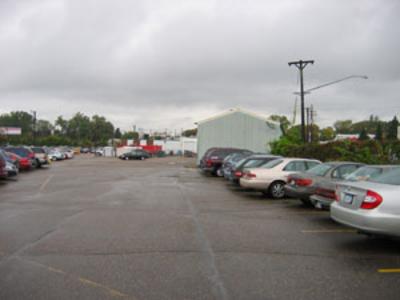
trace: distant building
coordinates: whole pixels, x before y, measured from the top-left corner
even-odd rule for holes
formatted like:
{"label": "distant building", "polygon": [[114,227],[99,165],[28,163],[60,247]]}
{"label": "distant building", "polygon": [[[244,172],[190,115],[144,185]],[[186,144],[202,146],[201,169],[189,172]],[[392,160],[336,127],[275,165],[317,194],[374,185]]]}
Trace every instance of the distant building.
{"label": "distant building", "polygon": [[[334,140],[337,141],[348,140],[352,140],[352,141],[360,139],[359,138],[359,134],[337,134]],[[371,139],[375,139],[375,135],[373,134],[368,134],[368,137]]]}
{"label": "distant building", "polygon": [[197,161],[199,164],[200,159],[209,148],[216,147],[229,147],[247,149],[256,152],[268,153],[270,149],[269,143],[279,138],[282,134],[279,123],[268,120],[268,117],[255,113],[236,108],[228,111],[198,122],[197,145],[197,152],[198,156]]}

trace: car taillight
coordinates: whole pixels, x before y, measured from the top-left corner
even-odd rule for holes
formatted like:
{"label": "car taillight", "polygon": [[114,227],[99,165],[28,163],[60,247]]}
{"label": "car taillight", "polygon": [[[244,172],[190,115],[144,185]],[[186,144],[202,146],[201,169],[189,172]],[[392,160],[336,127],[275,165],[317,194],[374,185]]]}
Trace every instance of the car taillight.
{"label": "car taillight", "polygon": [[337,199],[336,194],[337,193],[333,190],[321,188],[317,188],[315,194],[318,195],[322,196],[327,198],[336,200]]}
{"label": "car taillight", "polygon": [[296,185],[301,186],[309,186],[311,185],[313,181],[310,179],[304,178],[300,178],[295,180]]}
{"label": "car taillight", "polygon": [[373,191],[368,190],[364,199],[362,203],[360,208],[365,209],[373,209],[377,207],[381,204],[383,200],[382,196],[377,193]]}
{"label": "car taillight", "polygon": [[242,177],[243,173],[241,171],[237,171],[233,174],[237,177]]}
{"label": "car taillight", "polygon": [[207,167],[211,167],[213,163],[211,159],[207,159],[206,162]]}
{"label": "car taillight", "polygon": [[256,174],[249,172],[247,174],[246,172],[246,177],[251,178],[256,178]]}

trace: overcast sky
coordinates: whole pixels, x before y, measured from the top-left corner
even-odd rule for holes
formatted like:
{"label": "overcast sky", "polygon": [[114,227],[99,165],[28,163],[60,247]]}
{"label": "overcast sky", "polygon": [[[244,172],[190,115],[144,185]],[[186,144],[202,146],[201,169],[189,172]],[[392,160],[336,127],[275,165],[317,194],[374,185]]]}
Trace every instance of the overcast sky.
{"label": "overcast sky", "polygon": [[316,64],[307,66],[305,73],[305,89],[351,75],[367,75],[369,80],[353,79],[315,91],[306,97],[306,105],[313,104],[317,112],[316,121],[324,126],[332,124],[335,120],[349,118],[359,121],[374,113],[387,120],[400,111],[400,0],[320,1],[304,0],[254,1],[232,0],[165,1],[55,0],[0,0],[0,113],[16,110],[36,110],[39,118],[54,120],[59,114],[67,118],[79,111],[89,115],[102,114],[126,131],[134,125],[148,129],[176,129],[193,127],[194,122],[233,107],[240,107],[265,114],[285,114],[292,119],[295,100],[293,93],[299,89],[297,68],[287,66],[289,61],[301,59],[314,59]]}

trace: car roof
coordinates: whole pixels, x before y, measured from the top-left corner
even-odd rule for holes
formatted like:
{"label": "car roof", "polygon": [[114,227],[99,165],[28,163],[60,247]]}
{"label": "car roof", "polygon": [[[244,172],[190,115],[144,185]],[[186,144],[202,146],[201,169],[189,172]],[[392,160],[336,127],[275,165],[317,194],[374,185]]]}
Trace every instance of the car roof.
{"label": "car roof", "polygon": [[325,162],[323,163],[335,166],[350,164],[355,165],[363,165],[363,166],[366,164],[358,162],[344,161],[327,161],[329,162]]}
{"label": "car roof", "polygon": [[279,158],[283,158],[280,156],[269,154],[255,154],[253,155],[249,155],[251,156],[247,157],[248,159],[259,158],[270,158],[274,157]]}
{"label": "car roof", "polygon": [[294,161],[312,161],[321,163],[321,161],[315,159],[305,158],[292,158],[284,157],[281,159],[285,162]]}

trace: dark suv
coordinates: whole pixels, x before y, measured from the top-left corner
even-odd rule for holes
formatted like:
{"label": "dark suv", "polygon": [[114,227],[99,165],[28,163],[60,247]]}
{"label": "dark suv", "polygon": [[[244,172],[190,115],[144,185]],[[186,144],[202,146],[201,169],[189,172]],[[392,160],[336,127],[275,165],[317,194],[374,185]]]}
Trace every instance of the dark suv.
{"label": "dark suv", "polygon": [[225,158],[229,155],[233,153],[244,153],[249,152],[249,150],[233,148],[210,148],[210,149],[206,151],[200,162],[200,167],[202,171],[212,173],[210,174],[222,176],[220,172],[221,167]]}

